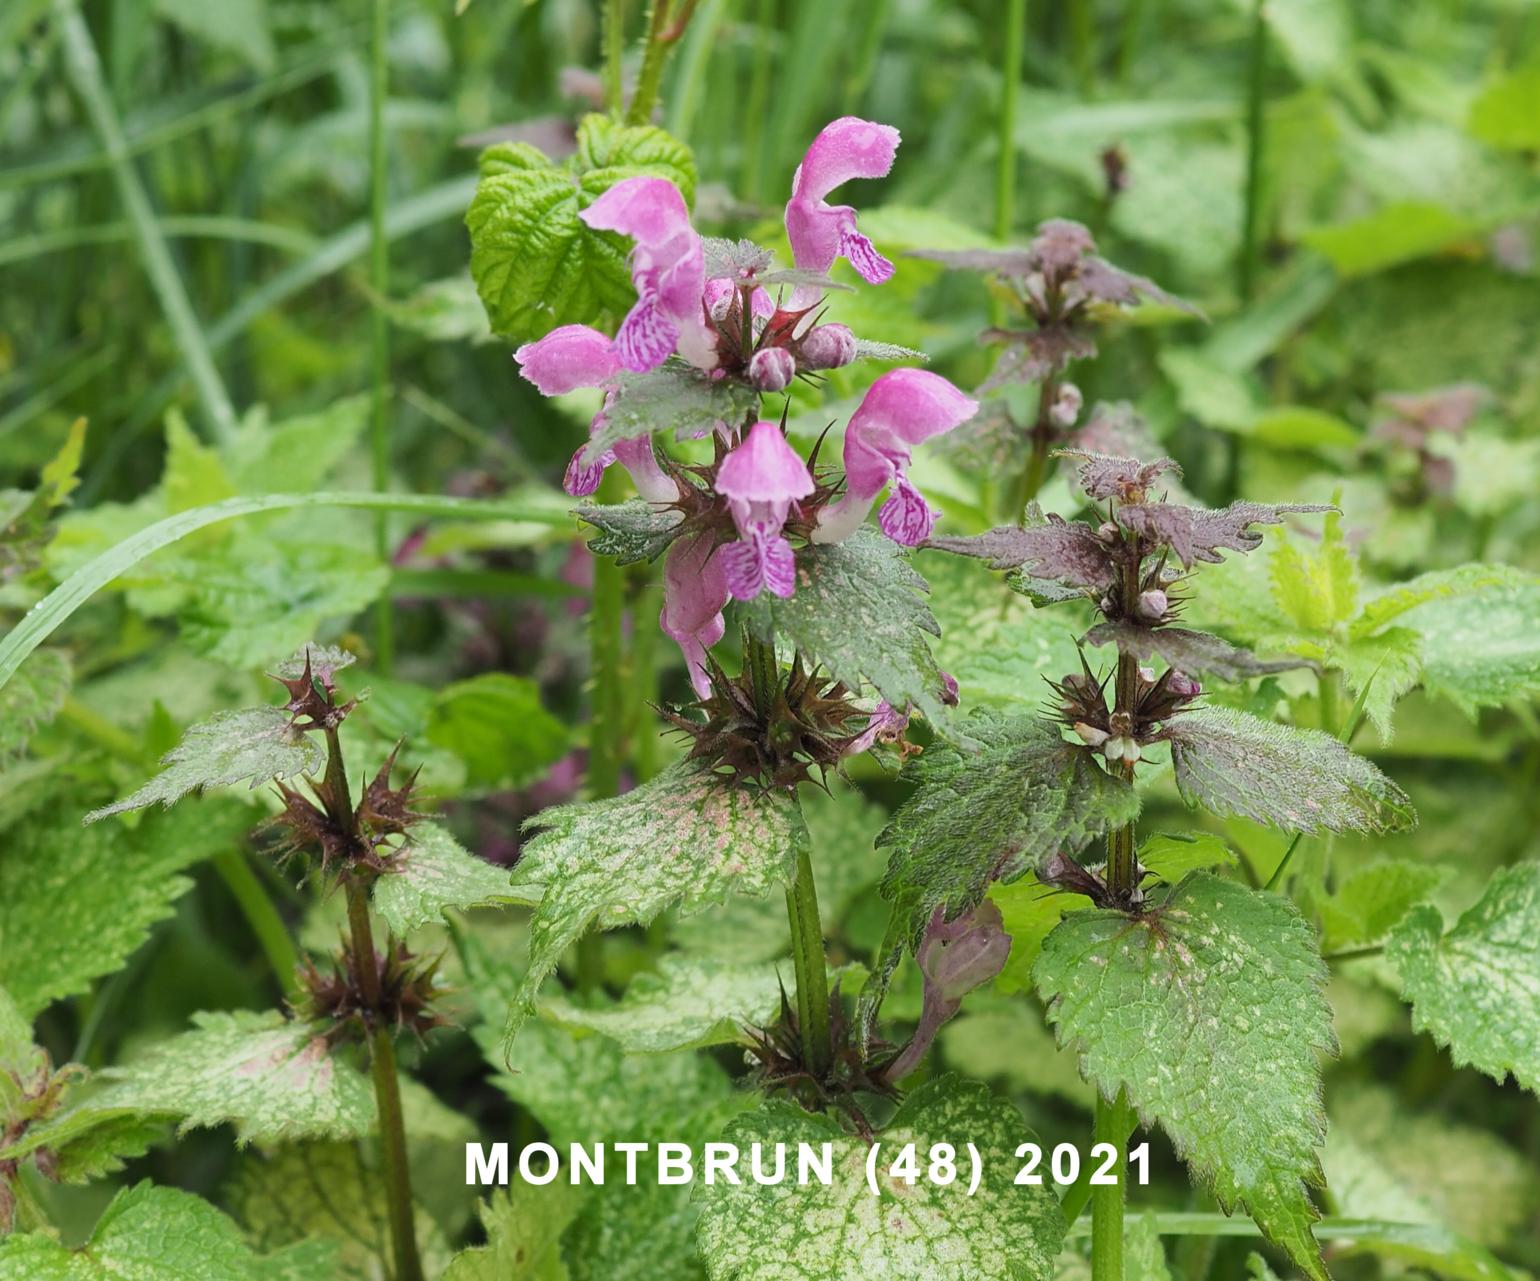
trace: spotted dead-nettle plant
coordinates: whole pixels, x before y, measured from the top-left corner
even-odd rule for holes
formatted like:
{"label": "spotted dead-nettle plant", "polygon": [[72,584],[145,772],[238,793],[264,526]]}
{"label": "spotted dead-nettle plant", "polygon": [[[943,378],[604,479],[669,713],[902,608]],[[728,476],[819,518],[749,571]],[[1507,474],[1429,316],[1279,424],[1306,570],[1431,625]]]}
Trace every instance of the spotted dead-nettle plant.
{"label": "spotted dead-nettle plant", "polygon": [[[1248,554],[1263,542],[1257,527],[1328,509],[1241,501],[1215,511],[1166,500],[1176,464],[1081,453],[1069,455],[1092,517],[1074,521],[1029,509],[1025,522],[969,537],[934,537],[928,547],[985,560],[1042,607],[1080,599],[1100,617],[1081,638],[1079,668],[1049,680],[1044,715],[975,712],[905,769],[917,788],[879,839],[892,850],[883,892],[894,908],[877,978],[863,992],[862,1028],[874,1026],[887,981],[907,949],[927,976],[925,1030],[943,1008],[945,993],[928,962],[941,940],[986,937],[1001,919],[986,891],[1003,881],[1039,900],[1034,980],[1063,1045],[1074,1047],[1098,1094],[1095,1139],[1123,1151],[1138,1118],[1161,1127],[1224,1209],[1244,1208],[1311,1278],[1326,1277],[1310,1228],[1317,1215],[1307,1190],[1322,1181],[1317,1151],[1324,1137],[1318,1057],[1334,1048],[1323,966],[1311,928],[1286,896],[1217,877],[1203,869],[1230,860],[1221,841],[1138,840],[1141,778],[1170,766],[1183,799],[1218,816],[1240,816],[1294,835],[1400,829],[1414,822],[1407,799],[1396,785],[1331,734],[1259,718],[1225,700],[1222,684],[1299,665],[1298,660],[1270,662],[1179,621],[1193,576],[1230,553]],[[1094,1258],[1120,1258],[1124,1192],[1121,1181],[1092,1191]],[[1292,843],[1271,879],[1276,885],[1294,848]]]}

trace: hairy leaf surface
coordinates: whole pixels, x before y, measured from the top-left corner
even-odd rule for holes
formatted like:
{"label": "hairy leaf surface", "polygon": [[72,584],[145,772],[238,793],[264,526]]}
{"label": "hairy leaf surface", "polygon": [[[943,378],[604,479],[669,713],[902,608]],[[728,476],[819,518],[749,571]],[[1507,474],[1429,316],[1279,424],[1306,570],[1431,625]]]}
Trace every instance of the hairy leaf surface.
{"label": "hairy leaf surface", "polygon": [[332,1051],[316,1028],[272,1012],[235,1011],[195,1014],[194,1029],[161,1043],[127,1066],[108,1069],[100,1075],[105,1087],[32,1136],[34,1146],[47,1145],[127,1115],[151,1115],[177,1119],[182,1130],[232,1124],[239,1142],[271,1145],[316,1137],[353,1138],[368,1132],[374,1124],[375,1102],[368,1078]]}
{"label": "hairy leaf surface", "polygon": [[[723,1138],[740,1148],[740,1187],[720,1181],[696,1188],[701,1212],[698,1239],[711,1281],[868,1281],[872,1278],[968,1277],[972,1281],[1048,1281],[1065,1232],[1055,1197],[1045,1189],[1013,1186],[1016,1146],[1032,1139],[1013,1104],[993,1097],[987,1087],[948,1076],[925,1083],[910,1095],[881,1134],[880,1196],[872,1196],[866,1182],[867,1144],[829,1120],[781,1102],[767,1102],[730,1124]],[[923,1169],[933,1143],[950,1143],[965,1157],[969,1141],[978,1147],[984,1171],[976,1195],[967,1196],[967,1174],[944,1186],[922,1178],[912,1186],[885,1173],[905,1144],[915,1143]],[[788,1143],[787,1167],[794,1167],[799,1142],[832,1145],[832,1178],[828,1187],[813,1179],[801,1186],[791,1176],[778,1185],[760,1185],[747,1175],[750,1144]]]}
{"label": "hairy leaf surface", "polygon": [[1415,816],[1405,793],[1369,761],[1348,751],[1335,737],[1319,731],[1273,723],[1229,708],[1210,707],[1172,717],[1162,732],[1170,742],[1178,787],[1189,805],[1202,805],[1220,815],[1238,815],[1281,828],[1308,833],[1324,831],[1400,831],[1415,826]]}
{"label": "hairy leaf surface", "polygon": [[301,1281],[308,1276],[331,1275],[332,1256],[323,1246],[307,1245],[263,1258],[255,1253],[231,1218],[205,1200],[189,1193],[144,1182],[118,1192],[101,1216],[86,1244],[71,1250],[44,1232],[0,1238],[0,1281]]}
{"label": "hairy leaf surface", "polygon": [[248,782],[251,790],[265,784],[313,773],[325,766],[325,747],[317,735],[305,733],[293,727],[289,713],[275,706],[217,713],[212,719],[190,727],[181,743],[162,760],[167,768],[128,797],[86,815],[87,822],[157,804],[169,806],[191,792],[208,787]]}
{"label": "hairy leaf surface", "polygon": [[222,798],[164,814],[146,815],[133,829],[80,828],[74,813],[35,816],[6,832],[6,848],[0,860],[0,981],[29,1018],[56,999],[86,991],[94,979],[117,970],[144,941],[151,926],[171,914],[173,902],[193,886],[180,870],[237,846],[250,822],[249,810]]}
{"label": "hairy leaf surface", "polygon": [[660,508],[639,497],[616,505],[581,504],[574,510],[577,517],[598,531],[587,545],[594,554],[612,558],[621,565],[654,560],[665,552],[679,534],[680,513],[671,509]]}
{"label": "hairy leaf surface", "polygon": [[782,990],[793,998],[796,989],[790,963],[735,964],[675,954],[663,957],[656,972],[640,974],[630,982],[622,998],[614,1006],[586,1008],[561,997],[542,1002],[542,1013],[554,1021],[573,1028],[597,1032],[619,1043],[627,1052],[656,1052],[728,1043],[742,1039],[744,1027],[768,1025],[779,1008]]}
{"label": "hairy leaf surface", "polygon": [[464,909],[517,903],[531,905],[539,902],[539,892],[528,885],[516,890],[509,885],[509,870],[476,857],[459,844],[447,829],[436,823],[418,823],[411,828],[408,841],[389,858],[385,873],[375,882],[371,903],[394,934],[402,936],[441,918],[448,909]]}
{"label": "hairy leaf surface", "polygon": [[52,721],[71,689],[73,678],[68,656],[61,651],[46,649],[38,652],[0,691],[0,762],[21,752],[27,745],[36,730]]}
{"label": "hairy leaf surface", "polygon": [[1414,1025],[1448,1047],[1457,1066],[1471,1065],[1501,1081],[1510,1073],[1521,1085],[1540,1094],[1540,862],[1529,861],[1496,873],[1481,899],[1445,934],[1442,915],[1431,905],[1412,909],[1389,936],[1386,955],[1401,975],[1404,996],[1411,1001]]}
{"label": "hairy leaf surface", "polygon": [[818,663],[852,688],[868,683],[895,708],[914,706],[933,719],[944,719],[948,712],[940,697],[944,681],[926,637],[940,635],[938,626],[923,596],[928,587],[898,546],[871,527],[863,527],[842,543],[809,546],[798,553],[796,593],[785,600],[767,592],[742,606],[744,615],[761,638],[780,636],[793,643],[807,661]]}
{"label": "hairy leaf surface", "polygon": [[725,785],[714,773],[683,762],[622,797],[546,810],[531,823],[538,833],[526,846],[512,876],[516,885],[545,885],[544,896],[531,921],[529,968],[510,1010],[507,1033],[510,1038],[533,1010],[536,992],[567,946],[596,924],[601,929],[646,922],[673,903],[687,913],[739,893],[763,895],[790,877],[798,846],[807,839],[805,824],[794,799],[782,792],[755,792]]}
{"label": "hairy leaf surface", "polygon": [[1290,902],[1199,872],[1188,877],[1164,904],[1137,918],[1105,909],[1068,915],[1046,940],[1033,975],[1062,1045],[1078,1045],[1083,1072],[1110,1098],[1122,1087],[1146,1124],[1159,1121],[1184,1159],[1227,1211],[1239,1206],[1316,1281],[1327,1277],[1309,1227],[1317,1216],[1305,1189],[1322,1181],[1316,1150],[1325,1138],[1318,1056],[1335,1048],[1325,990],[1326,974],[1309,927]]}

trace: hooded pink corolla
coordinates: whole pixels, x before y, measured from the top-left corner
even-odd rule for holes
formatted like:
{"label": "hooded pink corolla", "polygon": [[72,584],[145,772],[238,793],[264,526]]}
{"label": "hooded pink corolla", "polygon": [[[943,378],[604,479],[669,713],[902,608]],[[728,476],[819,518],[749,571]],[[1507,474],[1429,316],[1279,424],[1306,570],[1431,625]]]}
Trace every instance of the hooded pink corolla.
{"label": "hooded pink corolla", "polygon": [[[606,387],[621,370],[611,339],[598,331],[584,325],[569,325],[558,328],[537,341],[522,345],[514,354],[522,375],[544,395],[554,396],[585,388]],[[671,502],[678,497],[677,487],[657,463],[650,435],[618,442],[595,458],[589,458],[586,444],[573,454],[564,476],[564,489],[574,497],[588,496],[597,489],[605,469],[617,460],[627,468],[640,495],[652,502]],[[590,422],[590,436],[598,434],[605,424],[603,409]]]}
{"label": "hooded pink corolla", "polygon": [[589,227],[629,235],[636,243],[631,255],[632,278],[639,297],[615,336],[614,349],[625,369],[642,373],[657,367],[675,352],[697,368],[714,369],[716,333],[707,322],[704,309],[705,271],[702,241],[691,225],[684,199],[673,183],[663,178],[636,177],[615,184],[579,215]]}
{"label": "hooded pink corolla", "polygon": [[767,589],[779,597],[790,597],[795,589],[795,565],[792,547],[781,532],[793,502],[813,494],[816,485],[803,460],[796,454],[775,422],[757,421],[743,441],[724,460],[715,478],[715,490],[726,498],[741,540],[723,547],[720,554],[728,588],[735,599],[751,600]]}
{"label": "hooded pink corolla", "polygon": [[722,612],[729,598],[721,556],[716,554],[713,532],[704,529],[677,539],[669,547],[664,568],[664,603],[659,620],[662,630],[681,646],[693,688],[700,698],[710,697],[711,689],[705,662],[706,651],[723,637],[725,626]]}
{"label": "hooded pink corolla", "polygon": [[867,283],[881,284],[893,275],[893,264],[876,251],[869,239],[857,232],[855,210],[847,206],[829,206],[824,197],[851,178],[884,178],[892,167],[901,136],[895,128],[847,116],[832,121],[815,138],[794,176],[791,197],[785,209],[785,224],[797,268],[826,273],[836,257],[845,256]]}
{"label": "hooded pink corolla", "polygon": [[840,542],[859,527],[877,494],[892,482],[894,492],[879,512],[879,524],[885,535],[906,546],[915,546],[928,536],[937,517],[907,477],[911,448],[970,419],[979,404],[937,374],[909,368],[889,371],[874,382],[846,428],[843,454],[847,489],[841,499],[823,510],[811,538],[818,543]]}

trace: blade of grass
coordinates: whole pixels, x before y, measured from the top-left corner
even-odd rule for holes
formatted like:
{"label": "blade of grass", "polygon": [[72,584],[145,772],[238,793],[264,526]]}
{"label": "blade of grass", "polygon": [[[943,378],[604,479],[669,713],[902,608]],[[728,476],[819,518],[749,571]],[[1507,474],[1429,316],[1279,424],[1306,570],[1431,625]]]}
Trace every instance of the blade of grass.
{"label": "blade of grass", "polygon": [[1237,278],[1239,296],[1243,302],[1250,300],[1254,290],[1259,246],[1262,161],[1264,145],[1265,113],[1264,79],[1266,67],[1267,31],[1263,0],[1254,0],[1248,64],[1247,135],[1247,159],[1242,238]]}
{"label": "blade of grass", "polygon": [[[314,237],[302,230],[254,220],[216,215],[165,216],[159,220],[160,231],[169,238],[204,238],[265,245],[298,255],[313,252],[317,243]],[[13,239],[0,246],[0,266],[15,262],[28,262],[47,254],[72,250],[85,246],[105,244],[132,239],[136,233],[130,223],[111,223],[99,225],[67,228]]]}
{"label": "blade of grass", "polygon": [[325,491],[309,494],[277,494],[235,498],[178,513],[141,530],[85,564],[34,606],[0,643],[0,689],[30,653],[97,592],[150,555],[205,527],[236,517],[303,507],[332,507],[411,512],[419,516],[518,521],[558,528],[571,526],[571,516],[557,508],[541,508],[527,502],[469,499],[417,494],[385,494]]}
{"label": "blade of grass", "polygon": [[157,221],[151,203],[130,157],[115,106],[109,98],[91,33],[74,0],[54,0],[54,15],[61,28],[67,77],[81,100],[109,158],[116,185],[134,230],[141,259],[171,329],[188,374],[192,379],[212,435],[221,441],[233,436],[237,417]]}

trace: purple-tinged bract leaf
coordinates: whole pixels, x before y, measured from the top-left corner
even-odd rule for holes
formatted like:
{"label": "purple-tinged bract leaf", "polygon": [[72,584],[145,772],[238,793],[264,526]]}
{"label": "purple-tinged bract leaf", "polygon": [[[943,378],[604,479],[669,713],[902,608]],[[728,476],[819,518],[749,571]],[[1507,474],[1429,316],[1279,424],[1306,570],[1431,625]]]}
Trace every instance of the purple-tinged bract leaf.
{"label": "purple-tinged bract leaf", "polygon": [[1281,524],[1285,513],[1316,513],[1334,510],[1330,505],[1306,504],[1264,504],[1240,500],[1223,509],[1211,510],[1164,503],[1133,503],[1119,507],[1115,515],[1119,523],[1155,543],[1169,548],[1187,568],[1197,561],[1220,563],[1219,548],[1249,553],[1261,545],[1262,535],[1250,527],[1256,524]]}
{"label": "purple-tinged bract leaf", "polygon": [[1157,654],[1171,666],[1186,673],[1210,675],[1226,681],[1242,681],[1251,677],[1308,666],[1303,659],[1261,660],[1248,650],[1233,645],[1215,634],[1176,627],[1149,628],[1124,620],[1098,624],[1087,633],[1086,639],[1093,645],[1115,644],[1120,652],[1127,652],[1142,660]]}
{"label": "purple-tinged bract leaf", "polygon": [[1044,517],[1034,507],[1025,526],[1003,526],[972,537],[946,536],[928,540],[925,546],[986,560],[994,569],[1025,569],[1032,577],[1050,579],[1080,587],[1104,589],[1112,583],[1117,569],[1108,549],[1091,527],[1079,522],[1067,522],[1055,513]]}

